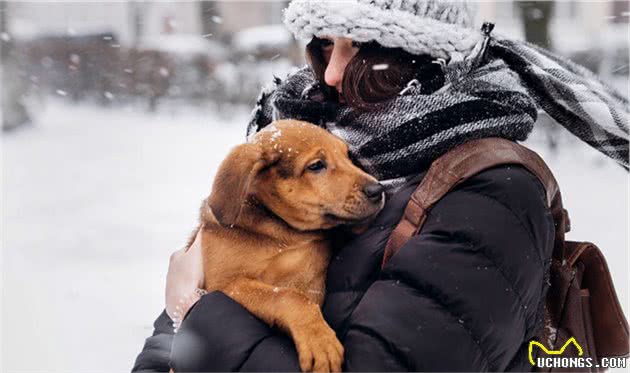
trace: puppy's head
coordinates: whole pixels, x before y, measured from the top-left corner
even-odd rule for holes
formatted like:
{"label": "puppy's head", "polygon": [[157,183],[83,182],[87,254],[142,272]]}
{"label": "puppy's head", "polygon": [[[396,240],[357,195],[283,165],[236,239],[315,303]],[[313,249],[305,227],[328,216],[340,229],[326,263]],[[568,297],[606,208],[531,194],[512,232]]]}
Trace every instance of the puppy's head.
{"label": "puppy's head", "polygon": [[251,200],[263,205],[295,229],[302,230],[328,229],[341,224],[358,224],[367,221],[380,211],[384,203],[384,190],[377,180],[354,165],[348,155],[348,147],[343,141],[321,128],[309,123],[291,120],[282,120],[271,124],[256,135],[251,142],[237,147],[230,153],[219,169],[209,201],[211,209],[221,224],[226,225],[238,224],[243,205]]}

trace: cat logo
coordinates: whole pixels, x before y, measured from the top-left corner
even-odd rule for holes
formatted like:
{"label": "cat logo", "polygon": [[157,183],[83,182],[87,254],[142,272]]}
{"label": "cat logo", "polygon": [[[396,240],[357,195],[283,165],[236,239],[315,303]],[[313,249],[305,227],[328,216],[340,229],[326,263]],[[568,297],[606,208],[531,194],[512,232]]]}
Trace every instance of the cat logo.
{"label": "cat logo", "polygon": [[576,341],[575,337],[571,337],[571,338],[567,340],[561,348],[557,350],[550,350],[546,348],[543,344],[539,342],[534,340],[530,341],[528,350],[529,356],[529,361],[532,366],[537,366],[533,356],[533,347],[537,346],[544,351],[545,354],[550,355],[562,355],[567,347],[572,344],[576,347],[578,352],[578,356],[583,356],[583,350],[579,343]]}

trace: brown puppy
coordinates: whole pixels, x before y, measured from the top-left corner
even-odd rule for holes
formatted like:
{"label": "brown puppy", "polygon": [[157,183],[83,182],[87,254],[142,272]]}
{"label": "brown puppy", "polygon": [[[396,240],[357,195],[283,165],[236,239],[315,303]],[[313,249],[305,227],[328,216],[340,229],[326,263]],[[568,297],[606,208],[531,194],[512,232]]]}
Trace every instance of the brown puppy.
{"label": "brown puppy", "polygon": [[323,319],[320,308],[324,298],[326,272],[331,253],[325,230],[341,224],[358,224],[366,222],[379,212],[384,203],[383,189],[376,179],[356,167],[349,158],[347,144],[320,127],[304,122],[285,120],[275,122],[260,132],[248,143],[235,147],[223,162],[216,176],[212,192],[201,208],[200,228],[204,260],[205,289],[209,291],[221,290],[266,323],[282,328],[293,338],[299,355],[300,366],[303,371],[340,372],[343,359],[343,349],[334,332]]}

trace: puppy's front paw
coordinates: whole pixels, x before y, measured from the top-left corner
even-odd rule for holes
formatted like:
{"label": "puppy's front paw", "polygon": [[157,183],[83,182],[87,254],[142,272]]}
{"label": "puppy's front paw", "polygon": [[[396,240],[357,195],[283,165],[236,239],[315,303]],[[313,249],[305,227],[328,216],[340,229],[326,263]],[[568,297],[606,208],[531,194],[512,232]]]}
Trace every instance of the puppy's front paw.
{"label": "puppy's front paw", "polygon": [[343,358],[344,350],[335,333],[322,318],[321,322],[315,322],[298,328],[294,331],[293,335],[299,357],[300,367],[303,372],[341,372],[341,366],[343,362]]}

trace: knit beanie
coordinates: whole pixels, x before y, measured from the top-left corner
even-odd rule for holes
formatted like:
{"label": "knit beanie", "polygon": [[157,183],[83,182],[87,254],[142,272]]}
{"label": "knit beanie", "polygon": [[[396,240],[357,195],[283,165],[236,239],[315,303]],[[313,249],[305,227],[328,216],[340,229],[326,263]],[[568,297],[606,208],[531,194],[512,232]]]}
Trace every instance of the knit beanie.
{"label": "knit beanie", "polygon": [[465,58],[482,38],[482,34],[472,28],[475,20],[476,4],[467,1],[421,0],[293,0],[284,11],[284,22],[290,31],[299,39],[310,39],[314,36],[321,37],[346,37],[358,42],[376,41],[385,48],[400,48],[414,55],[428,54],[436,58],[442,58],[452,61],[459,61]]}

